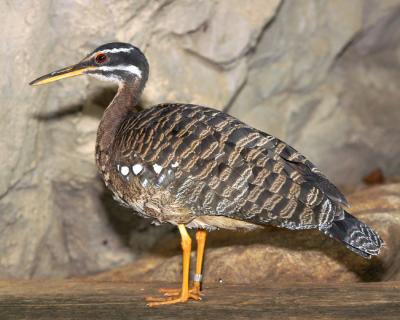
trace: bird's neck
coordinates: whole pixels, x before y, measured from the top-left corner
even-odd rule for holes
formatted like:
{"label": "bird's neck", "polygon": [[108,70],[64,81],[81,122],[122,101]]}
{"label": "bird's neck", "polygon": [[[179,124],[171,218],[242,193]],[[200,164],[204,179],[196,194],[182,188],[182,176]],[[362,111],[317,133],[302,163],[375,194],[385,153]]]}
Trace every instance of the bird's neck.
{"label": "bird's neck", "polygon": [[136,107],[144,86],[139,79],[133,79],[132,81],[121,83],[119,87],[118,92],[105,111],[101,120],[97,133],[96,152],[108,150],[112,145],[116,132],[123,121],[130,112],[137,112]]}

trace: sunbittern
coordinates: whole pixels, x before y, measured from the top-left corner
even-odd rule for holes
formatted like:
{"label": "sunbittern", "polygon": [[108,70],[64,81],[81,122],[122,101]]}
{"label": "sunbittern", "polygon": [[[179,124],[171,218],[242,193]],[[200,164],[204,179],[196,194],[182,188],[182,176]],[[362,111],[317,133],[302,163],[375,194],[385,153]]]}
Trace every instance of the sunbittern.
{"label": "sunbittern", "polygon": [[[138,48],[126,43],[109,43],[99,47],[77,64],[51,73],[34,80],[30,85],[39,85],[74,76],[85,74],[118,84],[118,92],[104,113],[97,132],[96,151],[96,163],[107,187],[112,191],[116,200],[133,209],[143,217],[152,218],[159,223],[168,222],[178,226],[182,238],[183,262],[183,276],[181,290],[164,290],[165,296],[160,298],[150,298],[149,306],[185,302],[189,299],[199,300],[202,275],[202,263],[207,230],[223,229],[238,230],[251,230],[264,225],[271,225],[293,229],[310,229],[315,228],[341,242],[349,249],[366,258],[379,254],[383,242],[377,233],[344,210],[348,203],[340,191],[306,158],[284,142],[268,134],[255,129],[227,114],[211,108],[189,104],[160,104],[139,112],[136,107],[149,75],[149,67],[146,57]],[[193,287],[189,290],[189,270],[191,243],[186,227],[197,229],[196,238],[198,243],[196,268]]]}

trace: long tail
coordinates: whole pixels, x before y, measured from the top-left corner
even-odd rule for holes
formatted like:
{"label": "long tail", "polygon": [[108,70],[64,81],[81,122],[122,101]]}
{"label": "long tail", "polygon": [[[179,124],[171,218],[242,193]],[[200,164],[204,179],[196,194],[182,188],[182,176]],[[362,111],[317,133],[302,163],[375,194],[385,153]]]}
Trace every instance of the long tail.
{"label": "long tail", "polygon": [[329,229],[322,230],[323,232],[338,241],[344,244],[347,248],[360,255],[366,258],[371,258],[371,257],[379,254],[381,248],[384,243],[377,233],[364,223],[360,221],[350,214],[345,211],[344,219],[334,221]]}

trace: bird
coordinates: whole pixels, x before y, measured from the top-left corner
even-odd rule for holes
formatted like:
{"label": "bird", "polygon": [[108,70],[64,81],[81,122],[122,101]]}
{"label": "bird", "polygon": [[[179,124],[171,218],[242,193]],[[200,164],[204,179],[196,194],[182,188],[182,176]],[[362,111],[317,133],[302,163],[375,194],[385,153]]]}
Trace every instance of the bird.
{"label": "bird", "polygon": [[[213,108],[193,104],[177,103],[165,103],[141,109],[137,106],[149,76],[149,64],[143,52],[137,47],[128,43],[112,42],[100,46],[76,64],[47,74],[32,81],[29,85],[40,85],[75,76],[87,75],[118,85],[118,91],[104,112],[98,127],[95,150],[95,160],[100,174],[116,200],[143,217],[151,219],[158,224],[165,223],[175,224],[180,232],[183,262],[181,287],[176,289],[159,289],[163,295],[147,298],[149,306],[167,305],[202,299],[202,268],[207,232],[220,229],[249,231],[269,225],[293,230],[306,229],[316,229],[345,245],[348,249],[365,258],[378,255],[384,242],[374,230],[350,214],[347,210],[349,205],[345,197],[333,183],[311,162],[294,148],[278,138],[248,125],[233,116]],[[193,284],[189,286],[190,257],[192,241],[187,228],[196,230],[197,256]]]}

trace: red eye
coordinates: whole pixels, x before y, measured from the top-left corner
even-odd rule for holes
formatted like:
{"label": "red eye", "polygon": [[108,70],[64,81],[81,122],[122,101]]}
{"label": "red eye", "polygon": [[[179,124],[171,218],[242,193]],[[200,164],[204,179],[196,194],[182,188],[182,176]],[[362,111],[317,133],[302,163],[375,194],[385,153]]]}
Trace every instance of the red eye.
{"label": "red eye", "polygon": [[107,58],[107,56],[103,53],[99,53],[95,58],[96,63],[101,64],[105,62],[106,62]]}

